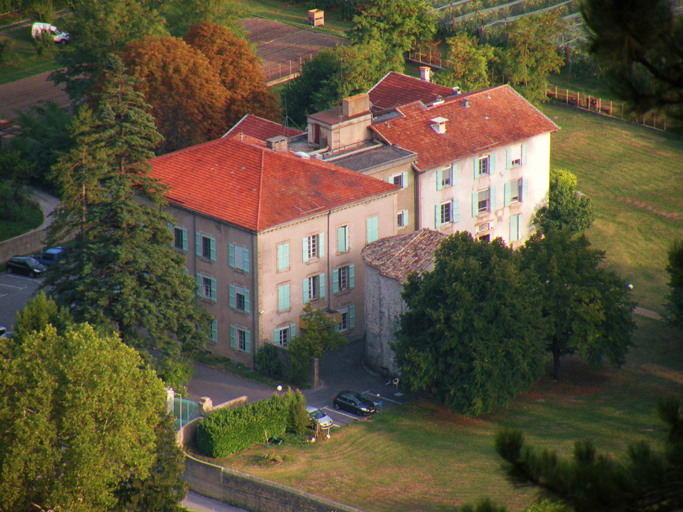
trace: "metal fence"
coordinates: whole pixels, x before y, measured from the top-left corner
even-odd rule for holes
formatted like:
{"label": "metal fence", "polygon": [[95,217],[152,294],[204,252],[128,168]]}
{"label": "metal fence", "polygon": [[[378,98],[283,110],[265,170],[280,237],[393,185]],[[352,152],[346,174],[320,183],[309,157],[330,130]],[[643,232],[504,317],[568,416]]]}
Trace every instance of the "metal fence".
{"label": "metal fence", "polygon": [[173,400],[173,409],[175,420],[175,426],[177,430],[186,425],[193,420],[200,416],[199,412],[200,408],[199,403],[192,400],[183,398],[177,394]]}

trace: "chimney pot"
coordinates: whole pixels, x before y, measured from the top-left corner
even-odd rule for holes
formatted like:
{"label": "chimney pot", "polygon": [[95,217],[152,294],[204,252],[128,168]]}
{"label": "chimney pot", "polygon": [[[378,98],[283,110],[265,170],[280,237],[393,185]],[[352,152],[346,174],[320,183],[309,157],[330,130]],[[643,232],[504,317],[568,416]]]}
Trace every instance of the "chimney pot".
{"label": "chimney pot", "polygon": [[420,68],[419,66],[421,80],[422,80],[426,82],[430,82],[431,80],[431,68],[427,66],[421,66]]}

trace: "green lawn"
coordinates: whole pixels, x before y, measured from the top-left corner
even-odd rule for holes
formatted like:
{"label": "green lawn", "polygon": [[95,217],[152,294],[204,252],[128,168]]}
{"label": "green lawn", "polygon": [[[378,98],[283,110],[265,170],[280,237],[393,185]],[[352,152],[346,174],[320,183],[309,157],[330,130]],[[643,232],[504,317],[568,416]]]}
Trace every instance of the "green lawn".
{"label": "green lawn", "polygon": [[543,110],[561,129],[552,136],[551,167],[571,170],[578,178],[579,190],[592,199],[597,220],[587,234],[594,247],[606,250],[608,260],[619,274],[634,285],[634,297],[641,306],[663,313],[662,301],[666,291],[667,275],[665,271],[667,250],[673,240],[680,237],[683,230],[683,175],[680,171],[680,163],[683,159],[683,145],[679,137],[617,120],[613,120],[562,106],[544,105]]}
{"label": "green lawn", "polygon": [[66,49],[60,45],[55,45],[44,52],[42,56],[37,55],[36,49],[31,36],[31,24],[27,26],[0,31],[0,41],[10,40],[10,46],[3,58],[5,63],[0,66],[0,84],[8,83],[42,73],[59,69],[55,56],[58,52]]}
{"label": "green lawn", "polygon": [[2,227],[0,231],[0,242],[10,239],[28,232],[39,227],[43,223],[44,217],[39,205],[35,202],[31,202],[21,210],[19,217],[22,219],[18,221],[11,221],[3,219],[0,220]]}
{"label": "green lawn", "polygon": [[[308,2],[286,3],[279,0],[241,0],[238,7],[242,15],[255,15],[287,23],[301,25],[307,25],[308,14],[308,10],[312,8]],[[325,10],[325,23],[323,27],[318,27],[317,30],[321,30],[339,36],[343,37],[352,26],[351,21],[342,21],[337,12]]]}

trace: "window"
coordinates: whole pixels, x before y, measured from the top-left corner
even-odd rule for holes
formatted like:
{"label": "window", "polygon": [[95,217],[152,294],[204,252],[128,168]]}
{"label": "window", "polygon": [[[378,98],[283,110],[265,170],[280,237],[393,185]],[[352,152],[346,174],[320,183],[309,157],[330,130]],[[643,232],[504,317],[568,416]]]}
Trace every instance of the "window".
{"label": "window", "polygon": [[367,239],[367,243],[373,242],[379,239],[378,232],[378,216],[367,218],[366,223]]}
{"label": "window", "polygon": [[197,295],[215,302],[217,301],[216,286],[216,279],[198,273],[196,274],[197,288]]}
{"label": "window", "polygon": [[391,176],[388,179],[389,183],[393,183],[395,185],[400,186],[404,190],[407,186],[407,172],[404,172],[404,173]]}
{"label": "window", "polygon": [[440,204],[440,210],[441,224],[450,223],[452,218],[451,203],[450,201]]}
{"label": "window", "polygon": [[452,200],[435,205],[435,228],[439,228],[442,224],[455,223],[459,222],[459,201],[457,198]]}
{"label": "window", "polygon": [[402,210],[397,216],[397,225],[399,228],[408,226],[408,210]]}
{"label": "window", "polygon": [[342,226],[337,228],[337,232],[338,250],[339,253],[343,253],[348,252],[349,248],[348,230],[348,226]]}
{"label": "window", "polygon": [[230,268],[238,269],[248,273],[250,267],[249,254],[249,250],[245,248],[234,244],[229,242],[229,264]]}
{"label": "window", "polygon": [[248,289],[238,286],[230,284],[229,289],[229,304],[230,308],[247,313],[251,312],[250,311],[250,293]]}
{"label": "window", "polygon": [[213,319],[211,323],[211,334],[210,338],[213,343],[217,343],[218,339],[218,323],[216,319]]}
{"label": "window", "polygon": [[274,329],[273,334],[273,343],[280,346],[286,348],[289,341],[296,337],[296,324],[291,324],[288,326]]}
{"label": "window", "polygon": [[479,158],[474,158],[474,179],[478,178],[482,176],[493,174],[495,171],[495,159],[493,154],[489,154]]}
{"label": "window", "polygon": [[344,291],[353,289],[355,285],[355,265],[348,265],[340,268],[333,271],[333,293],[335,294]]}
{"label": "window", "polygon": [[475,217],[485,213],[495,211],[495,188],[491,186],[491,188],[473,193],[472,200],[472,216]]}
{"label": "window", "polygon": [[436,173],[436,189],[438,190],[455,185],[455,178],[457,171],[457,164],[453,164],[449,166],[442,169],[438,169]]}
{"label": "window", "polygon": [[324,257],[324,233],[320,233],[303,238],[302,243],[303,261],[307,262],[311,259]]}
{"label": "window", "polygon": [[505,206],[509,206],[510,204],[518,202],[522,202],[526,200],[527,186],[526,187],[527,180],[521,177],[521,179],[510,181],[505,184]]}
{"label": "window", "polygon": [[211,261],[216,261],[216,246],[215,239],[212,237],[198,233],[196,233],[196,255]]}
{"label": "window", "polygon": [[278,311],[283,312],[281,311],[286,311],[290,309],[290,289],[289,284],[285,284],[278,287]]}
{"label": "window", "polygon": [[188,249],[188,230],[178,226],[173,227],[174,239],[174,248],[185,251],[189,250]]}
{"label": "window", "polygon": [[511,169],[511,168],[526,164],[526,143],[518,145],[511,148],[507,149],[506,154],[506,169]]}
{"label": "window", "polygon": [[230,327],[230,345],[233,350],[237,349],[244,352],[249,353],[251,352],[250,341],[250,331],[241,328],[231,324]]}
{"label": "window", "polygon": [[289,243],[284,243],[277,246],[277,259],[278,271],[284,271],[289,269]]}
{"label": "window", "polygon": [[344,332],[352,330],[355,328],[355,305],[350,305],[348,308],[340,309],[340,324],[335,325],[335,329],[339,332]]}
{"label": "window", "polygon": [[319,274],[303,279],[303,300],[304,304],[321,299],[325,297],[325,273]]}
{"label": "window", "polygon": [[517,214],[519,215],[514,215],[510,217],[510,242],[517,241],[521,238],[520,228],[521,224],[521,214]]}

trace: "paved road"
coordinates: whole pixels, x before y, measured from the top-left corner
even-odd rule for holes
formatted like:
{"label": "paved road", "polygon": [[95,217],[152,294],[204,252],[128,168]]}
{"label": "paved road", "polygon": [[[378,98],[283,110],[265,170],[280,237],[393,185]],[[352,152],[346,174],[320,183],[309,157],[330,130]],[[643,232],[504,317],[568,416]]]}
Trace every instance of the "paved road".
{"label": "paved road", "polygon": [[192,511],[197,512],[249,512],[244,509],[232,506],[220,501],[206,497],[190,491],[186,499],[182,501],[182,505]]}
{"label": "paved road", "polygon": [[16,313],[24,308],[27,301],[31,299],[43,280],[39,278],[33,278],[21,275],[2,273],[0,276],[0,325],[5,326],[12,331],[16,320]]}

